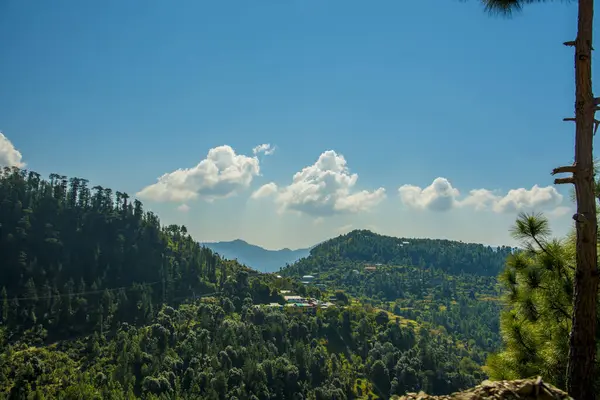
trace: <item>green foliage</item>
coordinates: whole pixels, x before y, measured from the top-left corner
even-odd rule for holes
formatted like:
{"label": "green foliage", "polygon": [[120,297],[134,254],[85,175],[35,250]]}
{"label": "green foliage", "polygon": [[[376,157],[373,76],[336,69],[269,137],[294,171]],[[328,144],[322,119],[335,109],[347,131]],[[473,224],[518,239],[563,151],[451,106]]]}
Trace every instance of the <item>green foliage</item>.
{"label": "green foliage", "polygon": [[[23,399],[289,399],[350,399],[383,398],[413,390],[444,394],[474,385],[486,377],[479,366],[499,342],[497,293],[494,276],[511,250],[444,241],[396,239],[359,230],[316,247],[310,256],[282,271],[283,279],[270,274],[259,274],[232,261],[224,260],[196,243],[182,226],[161,226],[157,216],[143,210],[142,204],[123,193],[97,186],[90,190],[86,180],[52,174],[47,182],[34,172],[6,168],[0,176],[0,279],[4,287],[0,292],[0,398]],[[335,305],[311,313],[288,307],[278,310],[265,304],[285,303],[279,291],[284,289],[309,297],[333,301]],[[317,285],[302,285],[297,278],[317,270]],[[364,272],[364,263],[380,263],[374,272]]]}
{"label": "green foliage", "polygon": [[566,370],[568,355],[568,339],[571,327],[575,249],[573,237],[563,241],[552,239],[547,219],[542,214],[520,214],[512,231],[514,236],[522,241],[522,245],[527,251],[516,253],[508,258],[505,269],[499,277],[504,290],[506,306],[501,316],[501,329],[504,346],[502,351],[488,357],[486,370],[493,379],[514,379],[541,375],[544,380],[564,389],[566,382]]}
{"label": "green foliage", "polygon": [[150,212],[144,212],[142,204],[138,200],[130,201],[127,194],[96,186],[90,190],[85,179],[67,177],[52,174],[49,181],[42,180],[37,173],[6,167],[0,175],[0,258],[3,264],[0,270],[0,281],[4,286],[0,296],[1,318],[4,325],[15,331],[27,329],[41,323],[54,340],[88,332],[93,329],[108,330],[116,328],[118,322],[143,323],[151,321],[155,309],[163,303],[175,304],[188,297],[216,292],[226,276],[241,268],[237,263],[222,261],[208,249],[200,247],[187,233],[186,228],[173,225],[161,227],[157,216]]}
{"label": "green foliage", "polygon": [[[338,301],[349,294],[360,299],[360,307],[374,314],[376,326],[384,326],[391,323],[416,329],[415,346],[421,353],[413,356],[420,361],[416,368],[408,353],[400,364],[385,364],[385,370],[378,364],[375,371],[367,370],[367,375],[381,391],[402,394],[407,390],[425,390],[431,393],[446,393],[466,387],[486,377],[481,368],[490,352],[498,350],[500,346],[499,315],[501,307],[496,275],[513,249],[507,247],[493,248],[480,245],[441,240],[419,239],[401,239],[378,235],[368,231],[355,231],[330,240],[314,248],[310,256],[282,270],[281,275],[298,279],[307,273],[315,276],[314,284],[330,292],[330,297]],[[455,366],[462,366],[444,376],[452,383],[453,389],[435,379],[439,374],[439,367],[432,368],[428,356],[437,359],[452,358]],[[450,341],[441,354],[434,343],[438,339]],[[365,335],[372,335],[373,327],[366,325],[358,325]],[[380,381],[373,380],[375,376],[388,376]],[[393,336],[377,341],[395,340]],[[423,352],[429,354],[423,359]]]}
{"label": "green foliage", "polygon": [[[203,300],[173,308],[164,305],[151,324],[137,328],[124,322],[111,338],[95,335],[62,343],[58,347],[38,348],[23,345],[7,350],[0,358],[0,395],[22,398],[38,393],[46,398],[124,398],[126,392],[141,398],[227,398],[249,399],[330,398],[335,393],[343,399],[359,398],[368,392],[387,397],[393,385],[393,393],[398,394],[423,388],[436,392],[449,392],[475,383],[483,377],[482,373],[463,360],[470,353],[465,349],[457,355],[452,339],[444,334],[433,335],[426,330],[390,321],[379,312],[367,312],[364,307],[334,308],[319,311],[316,315],[287,313],[254,306],[227,312],[220,306]],[[367,384],[360,384],[360,396],[355,382],[360,379]],[[459,365],[467,365],[457,372],[455,366]]]}
{"label": "green foliage", "polygon": [[320,273],[339,268],[341,263],[350,262],[410,266],[425,268],[433,266],[448,273],[455,274],[466,273],[494,277],[502,270],[506,257],[514,250],[506,246],[495,248],[478,244],[470,244],[448,240],[399,238],[379,235],[367,230],[355,230],[349,233],[327,241],[313,248],[309,257],[303,259],[291,266],[286,267],[283,271],[290,276],[300,276],[308,274]]}
{"label": "green foliage", "polygon": [[330,240],[314,248],[309,257],[281,270],[281,275],[298,278],[308,273],[316,276],[315,284],[341,289],[368,304],[388,310],[404,320],[427,324],[444,329],[456,339],[474,342],[471,358],[480,365],[484,362],[488,352],[497,350],[500,346],[499,323],[500,303],[496,277],[488,274],[497,274],[513,249],[506,247],[492,248],[481,245],[442,240],[420,239],[401,239],[378,235],[368,231],[355,231]]}

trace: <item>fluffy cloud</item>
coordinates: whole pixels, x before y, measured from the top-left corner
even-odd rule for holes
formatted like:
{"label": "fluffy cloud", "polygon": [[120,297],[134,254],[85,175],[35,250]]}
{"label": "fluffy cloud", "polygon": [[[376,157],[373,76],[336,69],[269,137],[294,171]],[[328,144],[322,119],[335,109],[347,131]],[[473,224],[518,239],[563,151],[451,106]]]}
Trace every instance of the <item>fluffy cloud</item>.
{"label": "fluffy cloud", "polygon": [[251,183],[254,177],[258,175],[260,171],[258,158],[239,155],[229,146],[223,145],[209,150],[207,157],[194,167],[185,169],[181,169],[165,174],[158,178],[157,182],[144,188],[136,194],[139,198],[161,202],[186,202],[200,197],[208,201],[231,196],[248,187]]}
{"label": "fluffy cloud", "polygon": [[403,185],[398,189],[400,197],[403,203],[410,207],[418,209],[428,209],[436,211],[445,211],[451,208],[456,204],[457,198],[460,194],[458,190],[454,188],[446,178],[439,177],[434,180],[432,184],[423,189],[417,186],[411,185]]}
{"label": "fluffy cloud", "polygon": [[322,153],[315,163],[302,169],[294,175],[290,185],[279,189],[273,182],[263,186],[253,193],[252,198],[259,198],[269,196],[274,196],[276,201],[280,206],[280,210],[291,210],[315,217],[323,217],[343,213],[355,213],[369,210],[385,198],[385,188],[380,188],[374,191],[352,191],[358,179],[358,174],[351,174],[344,157],[331,149]]}
{"label": "fluffy cloud", "polygon": [[254,192],[252,193],[251,198],[256,199],[257,199],[270,196],[276,193],[277,193],[278,189],[277,185],[275,183],[271,182],[262,186]]}
{"label": "fluffy cloud", "polygon": [[551,209],[559,206],[562,202],[563,197],[553,186],[541,187],[535,185],[529,190],[524,188],[514,189],[510,190],[504,197],[497,196],[497,201],[492,205],[495,212],[512,212],[524,210],[539,209]]}
{"label": "fluffy cloud", "polygon": [[427,209],[437,211],[446,211],[454,207],[472,207],[479,211],[484,210],[491,210],[497,213],[512,213],[521,211],[544,210],[550,210],[556,216],[563,215],[570,209],[561,205],[563,197],[553,186],[542,187],[535,185],[530,189],[521,188],[509,190],[505,196],[486,189],[472,189],[465,198],[460,199],[460,193],[446,178],[438,177],[426,188],[410,185],[404,185],[399,188],[399,194],[403,203],[412,208],[419,209]]}
{"label": "fluffy cloud", "polygon": [[253,148],[253,154],[256,155],[263,153],[266,155],[270,155],[274,153],[275,151],[275,147],[272,147],[271,144],[262,144]]}
{"label": "fluffy cloud", "polygon": [[9,139],[0,131],[0,166],[15,166],[23,169],[26,165],[22,160],[22,154],[17,150]]}
{"label": "fluffy cloud", "polygon": [[190,209],[190,207],[186,204],[182,204],[176,208],[178,209],[177,210],[184,213],[188,212]]}

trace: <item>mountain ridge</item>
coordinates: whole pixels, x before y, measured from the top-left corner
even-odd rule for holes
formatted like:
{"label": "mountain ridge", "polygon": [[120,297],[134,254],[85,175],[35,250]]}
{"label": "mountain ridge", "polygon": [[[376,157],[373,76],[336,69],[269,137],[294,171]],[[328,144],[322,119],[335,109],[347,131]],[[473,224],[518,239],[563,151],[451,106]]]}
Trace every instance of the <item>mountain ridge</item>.
{"label": "mountain ridge", "polygon": [[211,241],[199,242],[199,244],[208,247],[209,245],[220,244],[236,244],[247,245],[251,247],[256,247],[266,251],[273,252],[293,252],[301,250],[311,249],[317,246],[318,244],[309,247],[292,249],[288,247],[277,249],[269,249],[256,244],[251,243],[243,239],[239,238],[238,239],[219,241]]}
{"label": "mountain ridge", "polygon": [[231,241],[209,242],[200,242],[200,245],[204,246],[217,253],[224,258],[237,260],[238,262],[261,272],[275,272],[289,264],[293,263],[309,255],[311,249],[315,247],[303,248],[293,250],[286,248],[275,250],[266,249],[260,246],[249,243],[242,239],[236,239]]}
{"label": "mountain ridge", "polygon": [[509,246],[493,246],[485,244],[465,242],[457,240],[429,238],[403,237],[384,235],[369,230],[355,229],[345,234],[339,235],[320,242],[312,246],[293,250],[286,248],[276,250],[266,249],[258,245],[252,244],[242,239],[235,239],[230,241],[204,242],[199,243],[217,253],[224,258],[237,261],[260,272],[277,272],[310,257],[319,258],[323,251],[328,252],[331,247],[337,247],[342,240],[348,240],[384,241],[386,243],[378,246],[382,254],[375,254],[379,259],[356,254],[361,261],[381,262],[385,260],[391,261],[389,248],[408,246],[412,243],[419,244],[420,248],[428,243],[435,244],[443,244],[447,246],[464,246],[469,247],[473,246],[493,252],[498,251],[504,252],[516,249]]}

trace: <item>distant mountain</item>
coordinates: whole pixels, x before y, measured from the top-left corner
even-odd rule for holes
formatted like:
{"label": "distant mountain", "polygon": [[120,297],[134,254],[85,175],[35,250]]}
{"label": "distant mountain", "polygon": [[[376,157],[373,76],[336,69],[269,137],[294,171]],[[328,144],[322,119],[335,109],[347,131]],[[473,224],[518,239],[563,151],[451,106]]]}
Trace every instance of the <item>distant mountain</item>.
{"label": "distant mountain", "polygon": [[256,245],[249,244],[243,240],[238,239],[233,241],[200,243],[225,258],[230,259],[237,259],[237,261],[258,271],[263,272],[276,272],[287,264],[291,264],[304,257],[308,256],[310,252],[310,248],[293,250],[287,248],[279,250],[268,250]]}

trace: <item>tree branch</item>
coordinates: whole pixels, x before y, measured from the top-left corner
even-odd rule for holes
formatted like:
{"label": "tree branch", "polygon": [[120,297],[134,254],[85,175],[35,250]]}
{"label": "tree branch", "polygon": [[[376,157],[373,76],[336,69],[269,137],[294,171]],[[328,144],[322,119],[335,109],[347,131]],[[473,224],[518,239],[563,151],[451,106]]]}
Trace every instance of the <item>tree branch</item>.
{"label": "tree branch", "polygon": [[576,122],[576,118],[563,118],[563,121],[568,122]]}
{"label": "tree branch", "polygon": [[563,45],[570,47],[574,47],[576,45],[576,41],[566,41],[568,42],[564,42]]}
{"label": "tree branch", "polygon": [[569,166],[564,166],[558,167],[553,169],[551,175],[554,175],[562,173],[575,173],[576,171],[576,165],[573,165]]}
{"label": "tree branch", "polygon": [[556,302],[550,302],[550,308],[554,309],[553,310],[557,311],[561,314],[568,320],[569,320],[573,317],[563,309],[560,305],[555,303]]}
{"label": "tree branch", "polygon": [[554,184],[556,185],[563,184],[569,184],[569,183],[573,184],[575,183],[575,179],[573,177],[570,177],[566,178],[558,178],[554,180]]}
{"label": "tree branch", "polygon": [[531,236],[540,249],[545,253],[551,256],[551,255],[548,251],[537,238],[535,235],[533,235]]}

